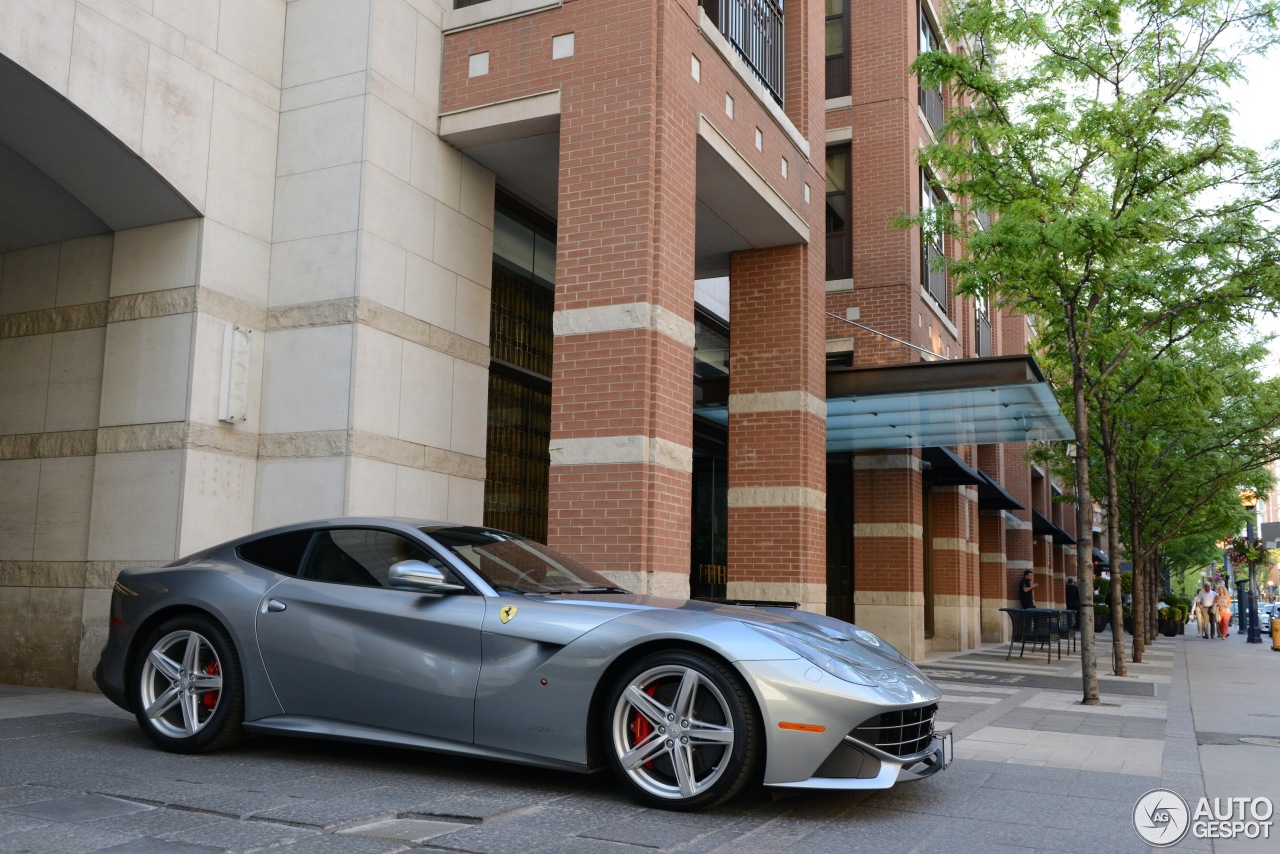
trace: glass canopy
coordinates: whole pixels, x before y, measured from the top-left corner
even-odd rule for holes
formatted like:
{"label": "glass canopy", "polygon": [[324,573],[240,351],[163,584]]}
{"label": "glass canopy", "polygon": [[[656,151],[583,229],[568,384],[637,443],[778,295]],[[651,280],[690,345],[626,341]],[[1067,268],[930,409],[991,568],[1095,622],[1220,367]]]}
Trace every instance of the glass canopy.
{"label": "glass canopy", "polygon": [[[827,379],[827,452],[1073,440],[1075,435],[1037,365],[1029,355],[939,362],[924,362],[877,368],[829,369]],[[729,418],[726,404],[706,394],[697,413],[726,425]]]}

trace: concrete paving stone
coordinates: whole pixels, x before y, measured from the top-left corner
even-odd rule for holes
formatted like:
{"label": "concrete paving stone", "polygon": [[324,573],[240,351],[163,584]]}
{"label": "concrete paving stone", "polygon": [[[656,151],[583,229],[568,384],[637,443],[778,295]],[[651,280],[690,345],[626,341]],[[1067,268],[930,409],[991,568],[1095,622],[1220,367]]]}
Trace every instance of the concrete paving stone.
{"label": "concrete paving stone", "polygon": [[19,854],[84,854],[131,841],[136,836],[132,834],[103,831],[90,825],[54,823],[29,830],[0,837],[0,852]]}
{"label": "concrete paving stone", "polygon": [[1153,849],[1141,839],[1134,828],[1131,817],[1124,821],[1100,821],[1093,818],[1091,812],[1082,812],[1075,826],[1044,834],[1039,846],[1041,851],[1088,852],[1092,854],[1148,854]]}
{"label": "concrete paving stone", "polygon": [[381,821],[352,827],[337,831],[337,835],[362,836],[405,843],[417,843],[472,826],[461,823],[401,818]]}
{"label": "concrete paving stone", "polygon": [[301,799],[295,796],[255,791],[235,791],[222,790],[213,792],[195,792],[170,798],[167,802],[168,807],[185,807],[223,816],[242,818],[261,812],[293,806],[299,803]]}
{"label": "concrete paving stone", "polygon": [[1143,794],[1159,786],[1159,779],[1151,776],[1129,775],[1120,775],[1102,772],[1082,770],[1066,794],[1071,796],[1110,800],[1133,803]]}
{"label": "concrete paving stone", "polygon": [[154,807],[114,798],[91,794],[75,794],[60,798],[38,801],[6,807],[8,811],[56,822],[82,822],[102,818],[125,815],[154,809]]}
{"label": "concrete paving stone", "polygon": [[1035,813],[1021,813],[1016,808],[983,818],[964,818],[950,819],[928,831],[923,842],[917,837],[916,842],[922,851],[933,851],[935,845],[961,846],[962,850],[986,852],[991,845],[1035,850],[1041,846],[1045,830],[1038,821]]}
{"label": "concrete paving stone", "polygon": [[4,846],[3,840],[6,835],[17,833],[48,825],[50,822],[34,817],[20,815],[0,810],[0,849]]}
{"label": "concrete paving stone", "polygon": [[271,854],[394,854],[398,852],[433,850],[443,850],[429,847],[411,848],[399,842],[361,837],[338,836],[327,834],[312,834],[301,838],[292,843],[269,848]]}
{"label": "concrete paving stone", "polygon": [[974,792],[958,804],[960,811],[955,815],[960,818],[972,818],[981,820],[1000,821],[1005,816],[1013,817],[1042,815],[1054,811],[1063,793],[1049,794],[1032,792],[1000,790],[989,788],[983,788]]}
{"label": "concrete paving stone", "polygon": [[539,807],[449,834],[448,848],[479,854],[520,854],[552,844],[558,840],[577,835],[603,823],[596,816],[584,811]]}
{"label": "concrete paving stone", "polygon": [[0,809],[40,801],[66,797],[70,792],[64,788],[35,785],[17,785],[0,788]]}
{"label": "concrete paving stone", "polygon": [[221,853],[225,850],[222,846],[208,845],[199,845],[158,839],[150,837],[144,837],[97,850],[103,854],[130,854],[211,854],[215,852]]}
{"label": "concrete paving stone", "polygon": [[85,825],[99,828],[107,832],[158,837],[171,833],[189,830],[217,820],[215,816],[192,811],[163,808],[157,808],[150,811],[96,820]]}
{"label": "concrete paving stone", "polygon": [[582,838],[624,843],[637,846],[670,850],[688,842],[695,841],[705,834],[722,829],[712,826],[701,828],[683,823],[666,822],[660,819],[642,816],[581,831],[578,836]]}
{"label": "concrete paving stone", "polygon": [[1071,785],[1080,772],[1075,769],[1009,764],[1000,765],[1001,770],[992,774],[985,784],[986,788],[992,789],[1057,795],[1061,796],[1070,790]]}
{"label": "concrete paving stone", "polygon": [[213,816],[213,820],[193,827],[162,834],[157,834],[160,838],[178,843],[218,846],[232,852],[249,852],[286,845],[296,844],[300,841],[318,838],[321,834],[314,829],[260,822],[244,821]]}
{"label": "concrete paving stone", "polygon": [[495,818],[520,809],[540,805],[548,800],[547,796],[540,797],[526,792],[508,792],[497,790],[484,792],[448,794],[426,800],[419,800],[403,808],[400,812],[417,816],[465,819],[475,821]]}
{"label": "concrete paving stone", "polygon": [[628,844],[611,842],[596,839],[579,837],[572,837],[528,850],[532,854],[579,854],[646,854],[655,850],[651,848],[643,848]]}
{"label": "concrete paving stone", "polygon": [[304,825],[324,829],[331,829],[356,821],[393,817],[403,810],[412,808],[419,802],[416,793],[404,791],[396,787],[378,787],[362,791],[317,800],[305,801],[289,806],[265,810],[254,814],[252,818],[262,821],[279,822]]}
{"label": "concrete paving stone", "polygon": [[69,714],[45,715],[29,717],[0,719],[0,741],[41,737],[59,733],[66,733],[83,730],[97,730],[119,728],[120,721],[89,715],[71,713]]}

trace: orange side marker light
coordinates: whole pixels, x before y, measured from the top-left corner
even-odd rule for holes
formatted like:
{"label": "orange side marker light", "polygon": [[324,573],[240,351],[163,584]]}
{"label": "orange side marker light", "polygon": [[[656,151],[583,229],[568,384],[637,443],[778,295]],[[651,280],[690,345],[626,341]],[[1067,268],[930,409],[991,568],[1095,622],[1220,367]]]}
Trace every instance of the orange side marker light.
{"label": "orange side marker light", "polygon": [[825,732],[825,726],[820,725],[791,722],[779,722],[779,728],[786,730],[815,733],[821,733]]}

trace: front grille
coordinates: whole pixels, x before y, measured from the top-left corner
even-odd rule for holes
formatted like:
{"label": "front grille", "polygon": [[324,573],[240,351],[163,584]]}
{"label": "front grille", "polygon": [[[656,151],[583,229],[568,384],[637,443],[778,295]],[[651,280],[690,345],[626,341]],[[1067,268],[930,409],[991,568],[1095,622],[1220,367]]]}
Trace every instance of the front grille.
{"label": "front grille", "polygon": [[926,706],[883,713],[867,720],[850,733],[855,738],[894,756],[902,757],[918,754],[929,746],[934,729],[934,720],[938,707],[937,703]]}

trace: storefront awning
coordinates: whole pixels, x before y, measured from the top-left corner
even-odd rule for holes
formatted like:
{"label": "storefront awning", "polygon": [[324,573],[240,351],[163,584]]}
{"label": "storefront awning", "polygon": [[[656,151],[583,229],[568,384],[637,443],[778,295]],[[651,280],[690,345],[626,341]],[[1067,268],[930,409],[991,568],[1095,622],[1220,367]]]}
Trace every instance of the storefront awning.
{"label": "storefront awning", "polygon": [[1038,511],[1032,509],[1032,528],[1034,536],[1047,536],[1052,538],[1055,544],[1062,545],[1076,545],[1076,539],[1069,534],[1066,530],[1054,523]]}
{"label": "storefront awning", "polygon": [[1094,566],[1101,569],[1109,569],[1110,565],[1109,559],[1103,551],[1096,547],[1092,548],[1092,555]]}
{"label": "storefront awning", "polygon": [[979,473],[984,478],[984,482],[978,485],[979,508],[985,510],[1023,510],[1023,505],[1019,502],[994,478],[983,470],[979,469]]}
{"label": "storefront awning", "polygon": [[[1075,435],[1032,356],[1022,355],[862,368],[829,368],[827,374],[827,453],[882,449],[923,448],[1020,442],[1073,440]],[[703,383],[697,414],[727,425],[728,380]]]}
{"label": "storefront awning", "polygon": [[926,475],[930,483],[937,485],[980,485],[985,481],[984,477],[950,449],[943,447],[929,447],[922,450],[922,460],[930,465]]}

